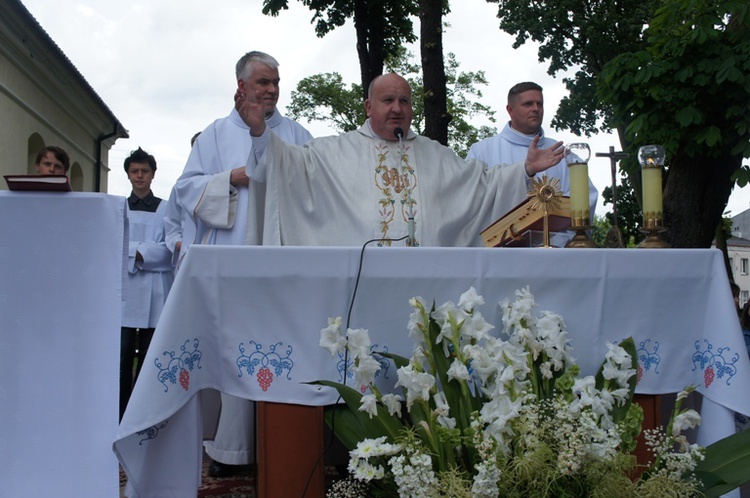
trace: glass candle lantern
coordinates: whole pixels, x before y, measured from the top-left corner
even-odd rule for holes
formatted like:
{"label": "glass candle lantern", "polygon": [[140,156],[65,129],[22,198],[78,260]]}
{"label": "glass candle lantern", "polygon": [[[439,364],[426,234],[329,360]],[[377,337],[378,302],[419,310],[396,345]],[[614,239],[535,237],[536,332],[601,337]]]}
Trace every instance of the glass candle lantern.
{"label": "glass candle lantern", "polygon": [[566,160],[569,169],[570,185],[570,209],[571,225],[574,227],[590,226],[589,186],[588,163],[590,156],[590,149],[588,144],[584,143],[572,143],[566,147]]}
{"label": "glass candle lantern", "polygon": [[642,169],[642,190],[643,212],[643,228],[646,230],[663,227],[663,205],[662,182],[662,172],[665,159],[665,153],[662,145],[647,145],[640,148],[638,154],[638,159]]}

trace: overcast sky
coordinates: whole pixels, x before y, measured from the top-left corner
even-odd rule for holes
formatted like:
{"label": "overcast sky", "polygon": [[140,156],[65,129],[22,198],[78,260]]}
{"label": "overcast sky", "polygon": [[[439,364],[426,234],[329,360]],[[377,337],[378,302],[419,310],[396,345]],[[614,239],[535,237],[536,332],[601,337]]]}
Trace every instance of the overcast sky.
{"label": "overcast sky", "polygon": [[[327,72],[339,72],[347,84],[360,81],[352,21],[322,38],[317,38],[310,22],[313,13],[296,0],[289,0],[289,9],[275,18],[262,15],[262,0],[219,0],[211,2],[192,0],[21,0],[27,8],[87,80],[129,132],[130,139],[119,139],[110,151],[109,194],[128,195],[131,188],[121,164],[130,151],[140,146],[155,156],[159,167],[152,189],[157,196],[166,198],[185,164],[193,134],[230,112],[235,87],[234,64],[244,53],[253,49],[268,52],[280,61],[281,91],[279,106],[283,112],[298,81],[310,75]],[[595,157],[595,152],[607,152],[610,146],[620,149],[615,135],[603,134],[589,139],[551,130],[548,125],[565,91],[561,78],[552,78],[537,58],[536,47],[528,44],[513,50],[511,37],[498,29],[497,5],[480,0],[453,1],[446,21],[451,24],[444,37],[444,51],[455,53],[462,71],[485,71],[488,82],[482,102],[495,109],[498,129],[508,120],[505,105],[508,88],[520,81],[535,81],[544,87],[545,109],[544,127],[548,135],[567,142],[586,141],[591,145],[590,177],[600,192],[611,183],[609,159]],[[750,207],[750,188],[735,189],[727,208],[734,215]],[[303,123],[314,136],[330,135],[335,131],[319,123]],[[611,211],[611,204],[604,208],[600,198],[597,214]]]}

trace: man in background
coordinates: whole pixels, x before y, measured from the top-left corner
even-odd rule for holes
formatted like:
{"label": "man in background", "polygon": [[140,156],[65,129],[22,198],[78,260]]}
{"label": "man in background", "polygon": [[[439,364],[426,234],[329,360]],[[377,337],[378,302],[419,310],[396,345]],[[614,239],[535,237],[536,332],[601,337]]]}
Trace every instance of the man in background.
{"label": "man in background", "polygon": [[35,166],[39,175],[66,175],[70,167],[70,158],[66,151],[57,146],[46,146],[39,151],[35,160]]}
{"label": "man in background", "polygon": [[155,158],[139,147],[125,159],[124,167],[133,190],[127,201],[129,228],[128,274],[123,286],[123,296],[120,365],[120,420],[124,413],[137,377],[144,362],[149,345],[173,280],[171,253],[166,247],[163,219],[168,204],[152,194],[151,186],[156,170]]}
{"label": "man in background", "polygon": [[[312,135],[298,123],[281,115],[277,108],[279,93],[279,65],[275,58],[263,52],[251,51],[240,58],[235,67],[237,86],[235,97],[235,107],[228,116],[217,120],[206,128],[195,141],[183,173],[177,182],[176,190],[182,209],[189,213],[195,225],[195,244],[258,245],[262,243],[263,217],[265,198],[265,185],[250,183],[244,169],[253,146],[249,127],[244,123],[237,110],[240,95],[250,92],[259,96],[263,106],[264,123],[276,132],[283,141],[301,145],[310,140]],[[214,440],[205,442],[206,453],[213,459],[208,473],[216,478],[241,472],[243,465],[255,462],[255,428],[254,402],[222,394],[222,406],[220,420]],[[189,250],[187,237],[183,236],[180,259]]]}
{"label": "man in background", "polygon": [[[509,90],[506,108],[510,119],[502,131],[497,135],[481,140],[470,147],[467,157],[481,160],[491,166],[499,164],[512,164],[524,159],[531,143],[536,136],[540,136],[538,147],[545,148],[554,144],[555,140],[544,135],[542,124],[544,113],[544,100],[541,86],[532,82],[523,82],[515,85]],[[563,195],[570,195],[570,181],[567,161],[562,161],[544,172],[548,178],[557,178],[560,182],[560,188]],[[598,191],[589,178],[589,193],[590,213],[593,218],[596,207]]]}

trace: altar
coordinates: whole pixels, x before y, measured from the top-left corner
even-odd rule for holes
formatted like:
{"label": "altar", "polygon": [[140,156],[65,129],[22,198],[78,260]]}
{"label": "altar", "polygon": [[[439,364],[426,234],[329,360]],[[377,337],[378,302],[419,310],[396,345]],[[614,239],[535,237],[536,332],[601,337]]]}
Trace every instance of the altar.
{"label": "altar", "polygon": [[[420,296],[429,302],[457,301],[462,293],[472,286],[486,299],[481,311],[489,323],[501,326],[498,301],[513,300],[515,290],[528,286],[541,310],[556,312],[564,318],[582,374],[594,374],[605,354],[607,341],[617,342],[632,335],[640,358],[638,394],[674,393],[693,383],[702,394],[704,419],[698,441],[705,445],[734,432],[733,411],[750,415],[750,367],[720,252],[712,249],[600,249],[370,248],[264,247],[192,246],[177,276],[113,447],[128,476],[131,497],[196,496],[200,483],[201,443],[205,433],[215,424],[218,392],[265,402],[319,407],[336,402],[336,391],[307,383],[319,379],[342,381],[337,359],[318,345],[321,329],[327,326],[329,317],[342,316],[351,328],[367,328],[376,348],[408,356],[413,348],[407,334],[410,297]],[[281,469],[291,474],[308,476],[312,469]],[[395,383],[395,370],[383,375]],[[274,445],[271,439],[258,444]]]}

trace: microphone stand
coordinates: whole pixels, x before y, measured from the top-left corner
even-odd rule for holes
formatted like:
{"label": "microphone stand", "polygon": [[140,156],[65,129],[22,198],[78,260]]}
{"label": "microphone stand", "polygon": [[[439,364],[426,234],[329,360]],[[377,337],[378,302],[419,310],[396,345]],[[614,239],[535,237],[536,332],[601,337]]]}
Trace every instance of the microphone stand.
{"label": "microphone stand", "polygon": [[[407,182],[405,182],[405,186],[407,193],[407,198],[406,202],[408,203],[407,219],[408,223],[408,236],[405,244],[409,247],[416,247],[415,230],[415,222],[413,210],[413,205],[411,195],[411,190]],[[399,127],[394,129],[394,136],[398,139],[399,145],[399,171],[403,176],[403,144],[402,140],[404,133],[403,129]]]}

